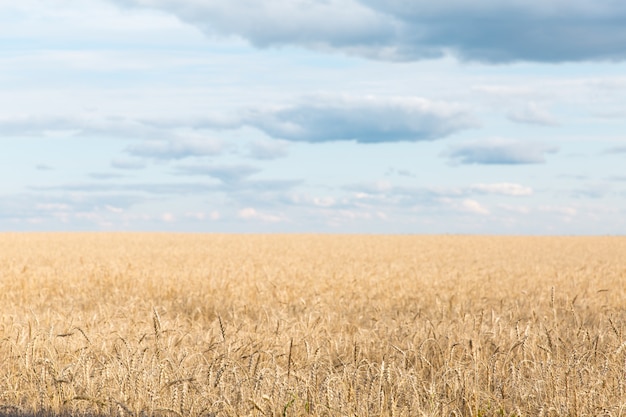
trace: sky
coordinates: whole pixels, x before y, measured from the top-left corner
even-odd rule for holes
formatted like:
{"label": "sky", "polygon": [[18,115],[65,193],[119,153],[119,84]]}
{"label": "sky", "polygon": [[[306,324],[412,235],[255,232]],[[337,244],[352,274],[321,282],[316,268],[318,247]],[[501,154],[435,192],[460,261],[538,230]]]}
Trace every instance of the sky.
{"label": "sky", "polygon": [[611,235],[626,233],[626,4],[618,0],[263,0],[0,0],[0,231],[172,231],[176,232]]}

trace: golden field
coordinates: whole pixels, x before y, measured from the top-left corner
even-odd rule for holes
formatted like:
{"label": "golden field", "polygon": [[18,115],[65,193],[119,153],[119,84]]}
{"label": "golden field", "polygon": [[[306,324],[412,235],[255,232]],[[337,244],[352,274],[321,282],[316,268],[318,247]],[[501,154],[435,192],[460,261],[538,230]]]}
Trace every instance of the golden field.
{"label": "golden field", "polygon": [[604,237],[343,236],[317,235],[50,234],[0,234],[0,415],[147,416],[615,416],[626,415],[626,238]]}

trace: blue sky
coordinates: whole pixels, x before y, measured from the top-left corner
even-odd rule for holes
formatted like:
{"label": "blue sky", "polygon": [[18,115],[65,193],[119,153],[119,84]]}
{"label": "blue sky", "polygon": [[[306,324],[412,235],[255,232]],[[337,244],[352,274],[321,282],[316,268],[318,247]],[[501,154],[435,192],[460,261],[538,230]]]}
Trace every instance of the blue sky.
{"label": "blue sky", "polygon": [[626,2],[610,0],[475,0],[412,1],[388,0],[23,0],[17,2],[0,1],[0,139],[2,146],[0,197],[0,230],[105,230],[237,232],[573,234],[625,234],[626,225]]}

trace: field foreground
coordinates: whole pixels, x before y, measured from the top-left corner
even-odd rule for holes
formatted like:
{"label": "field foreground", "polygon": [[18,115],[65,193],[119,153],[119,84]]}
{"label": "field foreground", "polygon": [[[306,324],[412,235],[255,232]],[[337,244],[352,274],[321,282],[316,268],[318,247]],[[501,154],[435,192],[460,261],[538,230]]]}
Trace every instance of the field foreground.
{"label": "field foreground", "polygon": [[626,416],[626,238],[583,237],[577,238],[426,236],[389,236],[98,234],[0,234],[0,415],[145,416],[561,416]]}

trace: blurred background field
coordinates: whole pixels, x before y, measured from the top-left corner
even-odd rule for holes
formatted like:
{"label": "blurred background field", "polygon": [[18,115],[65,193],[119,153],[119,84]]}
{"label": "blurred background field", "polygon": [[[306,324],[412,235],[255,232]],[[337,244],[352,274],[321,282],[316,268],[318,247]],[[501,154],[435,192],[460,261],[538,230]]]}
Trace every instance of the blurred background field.
{"label": "blurred background field", "polygon": [[355,416],[622,415],[626,413],[626,238],[608,237],[387,236],[299,235],[87,234],[0,234],[0,415],[168,416]]}

